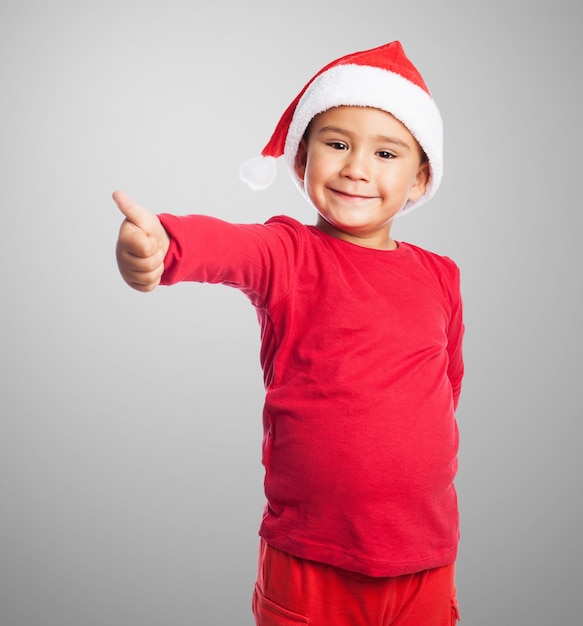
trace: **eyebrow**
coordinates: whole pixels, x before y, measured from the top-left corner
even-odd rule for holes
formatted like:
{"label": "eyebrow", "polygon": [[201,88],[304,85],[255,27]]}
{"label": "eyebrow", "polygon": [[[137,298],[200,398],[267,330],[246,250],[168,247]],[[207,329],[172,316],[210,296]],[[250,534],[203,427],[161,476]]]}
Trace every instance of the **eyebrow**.
{"label": "eyebrow", "polygon": [[[389,143],[400,146],[406,149],[410,150],[411,148],[410,144],[400,138],[382,135],[376,135],[372,138],[376,141],[384,142]],[[342,134],[350,136],[352,133],[348,130],[344,129],[340,127],[330,126],[325,126],[317,130],[318,134],[329,132]]]}

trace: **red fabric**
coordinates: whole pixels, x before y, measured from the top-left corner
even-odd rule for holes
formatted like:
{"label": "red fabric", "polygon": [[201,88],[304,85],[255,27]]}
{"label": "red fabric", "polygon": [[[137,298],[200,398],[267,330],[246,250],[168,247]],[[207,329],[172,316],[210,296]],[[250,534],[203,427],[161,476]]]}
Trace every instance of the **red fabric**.
{"label": "red fabric", "polygon": [[253,597],[253,610],[257,626],[289,626],[303,624],[314,626],[390,626],[453,626],[459,617],[454,579],[454,565],[396,577],[374,578],[333,567],[328,565],[300,559],[275,549],[261,541],[259,556],[258,578]]}
{"label": "red fabric", "polygon": [[159,216],[172,238],[163,281],[167,284],[183,280],[222,283],[240,288],[256,307],[261,327],[261,357],[266,387],[263,452],[267,503],[259,534],[274,547],[291,554],[373,576],[396,576],[454,563],[459,539],[457,500],[453,482],[457,469],[458,432],[454,412],[460,392],[463,367],[461,348],[463,329],[458,269],[452,261],[403,242],[396,251],[375,250],[344,242],[289,218],[274,218],[265,225],[232,225],[213,218]]}

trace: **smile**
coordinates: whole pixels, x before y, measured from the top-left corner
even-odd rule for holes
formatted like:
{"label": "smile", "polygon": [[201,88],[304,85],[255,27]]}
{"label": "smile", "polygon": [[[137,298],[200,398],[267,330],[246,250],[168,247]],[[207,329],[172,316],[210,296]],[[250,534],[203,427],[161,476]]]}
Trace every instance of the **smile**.
{"label": "smile", "polygon": [[329,188],[330,193],[334,196],[346,201],[350,201],[355,202],[372,200],[376,198],[376,196],[363,195],[346,192],[337,189]]}

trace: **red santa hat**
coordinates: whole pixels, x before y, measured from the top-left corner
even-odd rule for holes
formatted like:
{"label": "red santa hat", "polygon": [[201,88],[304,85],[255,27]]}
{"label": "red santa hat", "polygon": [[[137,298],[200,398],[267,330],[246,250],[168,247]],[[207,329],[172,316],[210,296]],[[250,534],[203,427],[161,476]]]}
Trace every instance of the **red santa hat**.
{"label": "red santa hat", "polygon": [[318,114],[336,106],[364,106],[377,108],[389,112],[406,126],[419,143],[429,160],[430,176],[425,194],[415,202],[408,202],[398,215],[408,212],[433,197],[440,183],[443,172],[443,131],[440,113],[421,75],[405,54],[400,42],[395,41],[376,48],[347,55],[333,61],[320,70],[304,87],[282,115],[273,134],[259,156],[246,161],[240,168],[240,178],[253,189],[264,189],[270,186],[276,176],[276,159],[283,156],[295,182],[303,193],[303,184],[295,175],[294,163],[299,144],[310,121]]}

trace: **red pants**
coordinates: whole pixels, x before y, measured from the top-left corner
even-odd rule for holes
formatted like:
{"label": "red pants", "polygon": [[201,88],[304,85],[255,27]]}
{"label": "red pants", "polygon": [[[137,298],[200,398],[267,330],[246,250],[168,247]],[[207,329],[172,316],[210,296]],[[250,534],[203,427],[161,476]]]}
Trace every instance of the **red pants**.
{"label": "red pants", "polygon": [[403,576],[383,578],[375,578],[351,572],[324,564],[301,559],[270,547],[262,540],[260,544],[258,578],[253,597],[253,610],[257,626],[295,626],[308,623],[312,626],[454,626],[459,619],[454,580],[454,565],[443,567]]}

